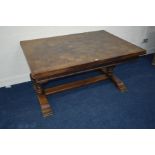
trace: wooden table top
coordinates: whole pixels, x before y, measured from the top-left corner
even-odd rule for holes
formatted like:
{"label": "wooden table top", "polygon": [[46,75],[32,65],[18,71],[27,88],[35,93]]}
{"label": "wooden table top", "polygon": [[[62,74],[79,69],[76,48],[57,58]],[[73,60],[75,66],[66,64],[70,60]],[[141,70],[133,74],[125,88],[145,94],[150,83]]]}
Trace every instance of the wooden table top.
{"label": "wooden table top", "polygon": [[130,43],[111,34],[105,31],[101,30],[101,31],[88,32],[77,34],[76,34],[61,36],[46,38],[32,40],[22,41],[20,43],[25,55],[29,65],[32,75],[38,74],[40,73],[41,74],[45,72],[50,72],[71,67],[89,63],[94,62],[107,60],[124,57],[124,56],[141,55],[145,53],[145,50]]}

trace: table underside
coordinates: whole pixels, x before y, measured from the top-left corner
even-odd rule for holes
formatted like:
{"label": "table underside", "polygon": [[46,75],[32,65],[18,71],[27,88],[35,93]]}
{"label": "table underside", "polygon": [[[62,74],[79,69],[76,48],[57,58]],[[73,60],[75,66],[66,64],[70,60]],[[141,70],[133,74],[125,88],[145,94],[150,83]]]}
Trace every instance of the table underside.
{"label": "table underside", "polygon": [[[113,71],[117,64],[111,64],[113,65],[105,66],[101,66],[97,68],[91,69],[94,71],[98,71],[102,74],[97,76],[96,76],[81,80],[76,81],[74,82],[66,83],[56,86],[49,88],[44,89],[42,86],[43,83],[46,83],[51,80],[47,78],[44,82],[38,82],[35,78],[34,79],[30,73],[30,76],[35,90],[40,104],[41,110],[43,117],[47,117],[48,116],[53,115],[53,111],[52,107],[48,102],[47,96],[51,94],[58,93],[63,91],[68,90],[79,87],[84,86],[101,81],[110,79],[121,92],[125,92],[127,89],[124,83],[115,75],[114,75]],[[86,70],[88,71],[84,71],[84,72],[88,72],[92,70]],[[77,74],[79,73],[74,73]],[[59,78],[61,77],[56,77]]]}

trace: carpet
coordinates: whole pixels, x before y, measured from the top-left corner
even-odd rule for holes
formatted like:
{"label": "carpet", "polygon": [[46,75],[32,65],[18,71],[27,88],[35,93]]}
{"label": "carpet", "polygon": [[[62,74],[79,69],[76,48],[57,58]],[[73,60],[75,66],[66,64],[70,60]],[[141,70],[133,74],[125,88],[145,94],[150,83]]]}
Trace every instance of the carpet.
{"label": "carpet", "polygon": [[[13,85],[10,89],[4,88],[0,88],[0,128],[5,129],[150,129],[155,128],[155,66],[151,66],[152,55],[148,55],[136,60],[127,62],[116,67],[115,72],[118,77],[123,80],[127,87],[128,91],[124,93],[119,92],[113,84],[108,80],[87,86],[79,88],[48,96],[49,102],[52,106],[54,111],[54,116],[46,118],[43,118],[40,111],[40,107],[36,96],[32,86],[31,82],[21,83],[23,84]],[[63,79],[59,81],[55,80],[47,85],[54,85],[62,82],[78,79],[92,75],[99,74],[95,72],[91,72],[93,73],[84,74],[83,77],[79,76]]]}

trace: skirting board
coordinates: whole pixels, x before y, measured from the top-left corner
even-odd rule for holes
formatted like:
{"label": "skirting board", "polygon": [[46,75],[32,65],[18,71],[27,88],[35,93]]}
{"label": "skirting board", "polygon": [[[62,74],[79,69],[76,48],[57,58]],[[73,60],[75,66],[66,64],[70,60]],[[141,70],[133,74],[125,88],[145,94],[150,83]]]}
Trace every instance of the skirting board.
{"label": "skirting board", "polygon": [[[16,76],[3,79],[0,79],[0,88],[3,87],[10,87],[12,85],[18,84],[30,81],[30,79],[29,74],[23,74],[25,75],[20,75]],[[153,49],[147,50],[147,55],[150,54],[155,53],[155,48]]]}
{"label": "skirting board", "polygon": [[155,48],[153,48],[148,50],[147,51],[147,55],[150,54],[151,54],[155,53]]}
{"label": "skirting board", "polygon": [[30,79],[29,74],[23,74],[25,75],[20,75],[16,76],[3,79],[0,79],[0,88],[3,87],[7,87],[5,88],[9,87],[8,88],[12,86],[13,85],[22,83],[30,81]]}

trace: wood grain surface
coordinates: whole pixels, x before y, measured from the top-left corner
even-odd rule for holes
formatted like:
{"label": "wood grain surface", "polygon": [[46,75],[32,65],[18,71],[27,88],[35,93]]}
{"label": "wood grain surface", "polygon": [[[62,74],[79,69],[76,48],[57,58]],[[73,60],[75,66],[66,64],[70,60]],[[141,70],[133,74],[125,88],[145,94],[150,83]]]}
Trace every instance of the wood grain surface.
{"label": "wood grain surface", "polygon": [[111,34],[103,30],[102,31],[88,32],[77,34],[68,35],[48,38],[37,39],[33,40],[21,41],[20,43],[25,55],[29,65],[31,72],[32,76],[38,75],[38,76],[45,73],[50,72],[50,74],[55,71],[61,70],[76,66],[98,62],[102,61],[103,62],[125,57],[129,57],[135,55],[141,55],[145,53],[145,50],[130,43]]}

